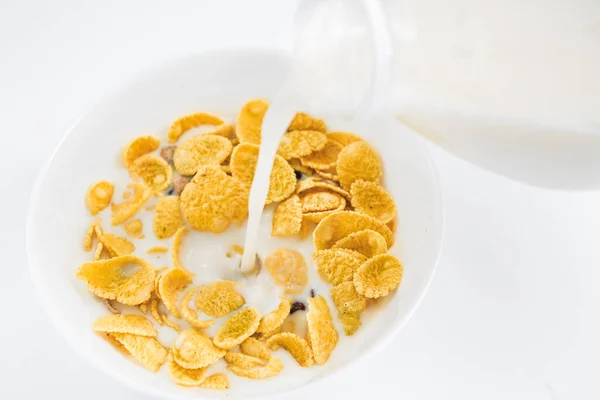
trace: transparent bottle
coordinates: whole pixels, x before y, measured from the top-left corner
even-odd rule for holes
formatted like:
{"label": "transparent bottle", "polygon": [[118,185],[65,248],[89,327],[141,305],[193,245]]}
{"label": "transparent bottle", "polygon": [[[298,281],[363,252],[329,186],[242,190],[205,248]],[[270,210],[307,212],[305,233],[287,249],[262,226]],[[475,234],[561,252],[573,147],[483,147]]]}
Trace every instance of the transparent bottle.
{"label": "transparent bottle", "polygon": [[549,188],[571,190],[600,188],[600,1],[578,0],[548,2],[544,0],[508,0],[492,3],[473,0],[301,0],[296,19],[292,85],[306,106],[319,113],[341,115],[350,118],[376,118],[380,114],[391,113],[413,130],[454,154],[479,166],[523,182]]}

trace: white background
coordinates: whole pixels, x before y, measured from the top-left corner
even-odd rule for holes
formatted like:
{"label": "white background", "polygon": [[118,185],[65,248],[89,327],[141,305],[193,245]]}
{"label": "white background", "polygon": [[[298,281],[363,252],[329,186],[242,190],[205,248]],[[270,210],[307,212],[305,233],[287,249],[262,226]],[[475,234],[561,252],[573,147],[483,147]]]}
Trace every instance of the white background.
{"label": "white background", "polygon": [[[441,180],[447,217],[445,242],[437,274],[421,308],[389,349],[291,399],[349,398],[460,399],[600,399],[600,389],[595,388],[600,362],[600,193],[566,194],[529,188],[482,171],[431,147]],[[288,46],[295,1],[107,1],[64,0],[42,1],[0,0],[0,114],[3,149],[0,159],[3,193],[0,203],[0,243],[3,259],[0,280],[1,327],[0,332],[0,399],[66,398],[105,399],[143,399],[136,392],[113,381],[86,364],[54,331],[34,293],[28,273],[25,251],[25,224],[29,195],[39,170],[70,125],[94,103],[146,69],[180,56],[222,46]]]}

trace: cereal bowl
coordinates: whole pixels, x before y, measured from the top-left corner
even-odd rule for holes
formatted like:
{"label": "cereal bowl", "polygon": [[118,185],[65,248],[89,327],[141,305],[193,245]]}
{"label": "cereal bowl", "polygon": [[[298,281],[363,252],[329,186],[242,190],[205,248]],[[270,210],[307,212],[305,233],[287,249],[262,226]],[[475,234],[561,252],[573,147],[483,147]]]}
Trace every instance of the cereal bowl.
{"label": "cereal bowl", "polygon": [[[152,71],[103,101],[75,124],[64,137],[39,177],[32,196],[27,225],[28,254],[31,274],[43,306],[60,333],[75,350],[99,369],[135,389],[150,395],[173,399],[226,397],[231,398],[268,397],[303,388],[356,362],[369,362],[366,358],[392,341],[418,307],[428,287],[435,269],[441,245],[443,224],[441,197],[435,171],[421,139],[393,118],[358,123],[325,118],[333,129],[354,132],[365,138],[381,157],[385,171],[385,186],[397,203],[398,223],[394,246],[388,251],[399,258],[404,266],[403,280],[396,292],[376,305],[354,337],[345,337],[341,331],[338,345],[325,365],[300,369],[287,354],[281,356],[285,367],[279,376],[263,381],[250,381],[235,377],[231,378],[231,388],[225,391],[209,391],[205,389],[179,387],[171,382],[164,369],[155,374],[142,368],[115,351],[90,328],[93,321],[107,313],[103,305],[89,293],[84,283],[75,278],[75,269],[88,259],[81,245],[90,218],[85,206],[84,195],[91,183],[104,179],[111,179],[117,188],[124,188],[129,178],[122,170],[120,150],[129,141],[142,134],[153,134],[164,138],[170,123],[180,116],[201,110],[223,116],[233,121],[240,107],[250,98],[272,99],[284,82],[291,61],[285,53],[266,50],[226,50],[205,53],[189,57]],[[182,260],[190,263],[219,248],[221,239],[218,235],[201,238],[183,249]],[[285,243],[270,238],[270,227],[261,226],[262,251],[269,251]],[[243,243],[243,225],[227,239]],[[170,263],[170,256],[155,259],[155,266]],[[314,268],[308,254],[309,268]]]}

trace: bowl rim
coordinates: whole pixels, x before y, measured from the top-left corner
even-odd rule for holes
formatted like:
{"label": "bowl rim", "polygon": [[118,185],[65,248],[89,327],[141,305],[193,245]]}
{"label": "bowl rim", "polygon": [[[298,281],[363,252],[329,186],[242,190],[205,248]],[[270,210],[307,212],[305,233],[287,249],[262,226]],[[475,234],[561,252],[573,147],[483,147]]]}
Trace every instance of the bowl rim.
{"label": "bowl rim", "polygon": [[[266,56],[290,58],[291,54],[283,49],[264,47],[244,46],[246,47],[231,47],[201,51],[163,61],[147,68],[129,82],[103,95],[75,120],[59,140],[47,161],[43,165],[36,178],[30,195],[26,221],[26,251],[30,277],[33,283],[35,294],[54,329],[73,351],[101,372],[137,392],[154,397],[166,397],[173,399],[190,399],[188,395],[160,392],[147,386],[140,386],[126,376],[118,374],[90,354],[75,340],[69,340],[72,336],[57,316],[55,309],[48,300],[51,296],[43,282],[40,263],[34,249],[33,231],[40,203],[40,191],[49,169],[63,145],[83,118],[91,114],[104,103],[139,80],[148,78],[160,71],[169,69],[179,63],[203,57],[256,55],[261,53]],[[418,145],[422,149],[429,169],[433,177],[432,183],[435,196],[436,209],[434,213],[438,216],[440,222],[435,255],[431,273],[423,289],[416,300],[413,307],[402,321],[384,334],[382,338],[366,352],[362,352],[358,356],[334,369],[328,370],[326,374],[316,377],[301,385],[268,394],[247,395],[228,395],[229,399],[242,398],[273,398],[277,396],[303,393],[325,377],[337,375],[359,361],[367,360],[380,352],[391,343],[412,318],[414,314],[421,304],[431,285],[438,266],[444,242],[446,221],[444,204],[438,172],[425,141],[417,136]],[[211,399],[216,397],[194,393],[192,397]],[[401,124],[406,130],[413,130],[394,118],[394,123]]]}

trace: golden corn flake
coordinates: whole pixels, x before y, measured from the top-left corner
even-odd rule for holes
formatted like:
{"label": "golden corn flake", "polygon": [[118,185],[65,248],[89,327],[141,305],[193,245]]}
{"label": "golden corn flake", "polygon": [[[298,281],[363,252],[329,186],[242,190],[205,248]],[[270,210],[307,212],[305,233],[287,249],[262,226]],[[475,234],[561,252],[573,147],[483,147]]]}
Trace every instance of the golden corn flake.
{"label": "golden corn flake", "polygon": [[156,337],[158,333],[154,328],[150,320],[143,316],[135,315],[111,314],[99,318],[92,324],[92,328],[95,332],[116,333],[127,333],[137,335],[152,337]]}
{"label": "golden corn flake", "polygon": [[297,195],[293,195],[278,205],[274,213],[272,221],[272,228],[271,235],[283,237],[296,235],[300,232],[302,221],[302,203]]}
{"label": "golden corn flake", "polygon": [[351,336],[357,331],[361,324],[360,318],[360,314],[367,306],[367,298],[359,294],[356,290],[352,281],[348,281],[340,284],[331,289],[331,297],[338,311],[339,318],[342,323],[346,335]]}
{"label": "golden corn flake", "polygon": [[209,389],[215,389],[219,390],[229,389],[230,385],[227,375],[223,373],[216,373],[206,378],[199,386],[200,388]]}
{"label": "golden corn flake", "polygon": [[101,211],[108,207],[111,201],[114,191],[114,186],[111,182],[105,181],[100,181],[93,184],[89,189],[86,196],[86,203],[89,210],[92,215],[97,215]]}
{"label": "golden corn flake", "polygon": [[265,265],[275,282],[279,285],[285,287],[285,294],[297,294],[303,291],[308,282],[308,271],[307,264],[302,254],[295,250],[280,248],[275,251],[265,258]]}
{"label": "golden corn flake", "polygon": [[[296,186],[296,178],[293,168],[280,156],[276,155],[270,177],[270,185],[266,203],[278,202],[284,200],[292,194]],[[259,153],[259,146],[248,143],[243,143],[235,147],[233,151],[230,164],[231,168],[232,176],[249,186],[251,185],[254,177]]]}
{"label": "golden corn flake", "polygon": [[137,360],[145,367],[151,371],[157,372],[165,361],[167,354],[167,350],[155,338],[125,333],[111,333],[110,335],[123,345],[124,348]]}
{"label": "golden corn flake", "polygon": [[315,172],[312,168],[305,166],[301,163],[300,159],[296,158],[292,158],[292,159],[287,160],[290,165],[294,170],[303,174],[307,176],[311,176],[315,174]]}
{"label": "golden corn flake", "polygon": [[141,220],[137,219],[133,220],[131,220],[126,222],[124,225],[124,229],[127,235],[128,235],[134,238],[142,239],[145,237],[143,233],[143,224]]}
{"label": "golden corn flake", "polygon": [[219,347],[225,349],[230,349],[236,346],[255,333],[260,323],[261,316],[260,315],[255,308],[249,307],[250,308],[245,308],[228,318],[218,330],[213,339],[214,344]]}
{"label": "golden corn flake", "polygon": [[235,244],[234,243],[231,247],[232,250],[239,255],[243,255],[244,249],[241,245]]}
{"label": "golden corn flake", "polygon": [[325,122],[321,119],[315,118],[307,114],[302,112],[298,112],[294,117],[289,126],[287,130],[289,131],[302,130],[311,130],[320,132],[324,134],[327,130]]}
{"label": "golden corn flake", "polygon": [[186,176],[191,176],[197,173],[203,166],[210,165],[219,165],[227,159],[231,153],[233,147],[230,140],[221,136],[204,134],[200,134],[185,141],[176,148],[174,155],[174,167],[179,174]]}
{"label": "golden corn flake", "polygon": [[241,368],[247,369],[252,368],[257,366],[261,366],[267,364],[264,360],[243,354],[244,353],[230,352],[228,351],[224,357],[225,361],[229,364],[235,365]]}
{"label": "golden corn flake", "polygon": [[319,170],[326,170],[331,168],[335,168],[339,154],[344,146],[338,142],[330,139],[328,139],[324,147],[320,150],[300,158],[302,165]]}
{"label": "golden corn flake", "polygon": [[205,134],[221,136],[226,138],[233,142],[233,141],[237,139],[235,135],[235,129],[233,125],[231,124],[223,124],[218,126],[213,130],[203,133]]}
{"label": "golden corn flake", "polygon": [[166,314],[161,314],[161,318],[163,322],[164,326],[166,326],[178,332],[181,331],[181,326],[173,321],[170,320]]}
{"label": "golden corn flake", "polygon": [[350,189],[350,193],[352,197],[351,203],[355,211],[369,215],[385,224],[393,220],[397,212],[395,203],[390,194],[382,187],[378,184],[373,182],[361,180],[357,180],[352,185]]}
{"label": "golden corn flake", "polygon": [[133,194],[131,198],[120,203],[111,205],[111,224],[114,226],[121,224],[134,215],[139,211],[152,194],[152,190],[143,183],[135,182],[127,186],[133,189]]}
{"label": "golden corn flake", "polygon": [[392,231],[390,232],[395,233],[397,228],[397,216],[396,216],[389,222],[385,225]]}
{"label": "golden corn flake", "polygon": [[267,101],[260,99],[253,99],[246,103],[241,110],[237,121],[236,130],[236,134],[241,143],[261,144],[261,129],[264,116],[268,108],[269,104]]}
{"label": "golden corn flake", "polygon": [[343,197],[339,197],[339,204],[337,208],[332,210],[312,212],[303,213],[303,219],[316,223],[318,223],[328,216],[334,213],[345,210],[346,205],[346,201]]}
{"label": "golden corn flake", "polygon": [[342,203],[345,208],[346,203],[345,199],[340,195],[338,193],[318,190],[320,191],[312,191],[301,196],[302,206],[302,213],[306,213],[326,211],[335,210],[339,208]]}
{"label": "golden corn flake", "polygon": [[90,225],[86,231],[84,239],[84,250],[86,251],[90,251],[92,250],[93,242],[94,235],[96,234],[96,226],[100,225],[101,220],[98,218]]}
{"label": "golden corn flake", "polygon": [[285,333],[280,333],[273,336],[267,340],[266,345],[272,350],[277,350],[280,346],[287,350],[291,354],[301,367],[310,367],[314,362],[313,354],[311,348],[306,340],[291,332],[283,332]]}
{"label": "golden corn flake", "polygon": [[185,269],[181,261],[180,256],[184,236],[188,233],[188,229],[184,226],[181,226],[176,232],[173,239],[172,246],[172,259],[174,267],[182,269]]}
{"label": "golden corn flake", "polygon": [[233,221],[243,221],[248,211],[249,187],[239,180],[224,173],[219,167],[207,166],[202,172],[198,172],[192,181],[187,184],[181,196],[181,209],[184,220],[197,230],[218,233],[225,231]]}
{"label": "golden corn flake", "polygon": [[312,226],[311,222],[305,219],[303,219],[301,226],[300,232],[299,234],[301,239],[305,239],[309,234],[312,228]]}
{"label": "golden corn flake", "polygon": [[156,254],[165,253],[169,251],[169,248],[165,246],[154,246],[147,250],[148,255],[149,254]]}
{"label": "golden corn flake", "polygon": [[335,141],[339,143],[344,147],[352,143],[364,140],[360,137],[352,133],[336,131],[337,132],[331,132],[327,133],[328,138]]}
{"label": "golden corn flake", "polygon": [[351,211],[341,211],[332,214],[323,219],[317,226],[313,233],[313,241],[317,250],[327,249],[332,247],[338,241],[353,233],[367,229],[373,230],[379,233],[384,237],[389,248],[393,243],[393,238],[392,233],[388,227],[379,221],[367,215]]}
{"label": "golden corn flake", "polygon": [[180,206],[180,200],[178,196],[165,196],[157,201],[153,222],[153,229],[155,234],[158,239],[164,239],[172,236],[183,224]]}
{"label": "golden corn flake", "polygon": [[105,252],[104,245],[101,243],[97,243],[97,246],[94,255],[94,261],[98,261],[98,260],[110,258],[110,255]]}
{"label": "golden corn flake", "polygon": [[359,141],[350,144],[342,149],[339,155],[336,169],[340,180],[341,186],[348,190],[355,181],[361,179],[367,181],[378,182],[382,174],[382,168],[380,159],[376,152],[364,141]]}
{"label": "golden corn flake", "polygon": [[314,298],[308,298],[307,327],[307,334],[313,353],[315,363],[321,365],[326,362],[337,343],[338,339],[338,335],[333,324],[329,308],[325,299],[321,295]]}
{"label": "golden corn flake", "polygon": [[169,356],[167,360],[167,369],[170,377],[172,381],[181,386],[188,387],[192,387],[199,386],[203,382],[207,368],[189,369],[185,368],[181,366],[174,360],[172,356]]}
{"label": "golden corn flake", "polygon": [[268,365],[251,369],[241,368],[235,365],[228,365],[227,369],[236,375],[242,377],[259,380],[264,379],[275,376],[279,374],[283,368],[283,364],[280,359],[276,357],[272,357],[267,364]]}
{"label": "golden corn flake", "polygon": [[322,279],[327,282],[336,285],[346,281],[352,281],[354,273],[367,259],[365,256],[352,250],[342,249],[326,249],[315,252],[313,256],[317,269]]}
{"label": "golden corn flake", "polygon": [[180,308],[181,314],[183,318],[189,322],[192,326],[196,328],[203,329],[210,327],[214,324],[214,320],[200,320],[197,313],[189,304],[190,302],[195,300],[196,295],[201,288],[196,287],[191,289],[183,296]]}
{"label": "golden corn flake", "polygon": [[341,239],[333,245],[333,249],[337,248],[353,250],[358,252],[369,258],[387,252],[387,244],[385,238],[379,233],[373,230],[368,229],[352,233],[346,237]]}
{"label": "golden corn flake", "polygon": [[318,189],[325,189],[337,193],[350,200],[350,195],[347,191],[343,189],[335,182],[331,180],[319,177],[314,176],[302,180],[298,182],[296,189],[296,193],[300,195],[304,193]]}
{"label": "golden corn flake", "polygon": [[160,313],[158,308],[159,304],[158,300],[156,299],[152,299],[150,305],[151,314],[153,318],[160,326],[164,326],[164,322],[162,318],[162,314]]}
{"label": "golden corn flake", "polygon": [[111,257],[125,256],[131,254],[135,251],[135,245],[131,242],[125,238],[120,237],[110,233],[105,233],[99,237],[99,241],[103,244],[103,248],[107,250]]}
{"label": "golden corn flake", "polygon": [[285,133],[282,137],[277,152],[281,156],[285,159],[298,158],[310,155],[312,153],[323,149],[327,143],[327,138],[325,134],[317,131],[307,130],[296,130]]}
{"label": "golden corn flake", "polygon": [[259,333],[267,333],[272,331],[278,327],[282,325],[283,321],[286,319],[290,312],[291,304],[287,299],[283,298],[282,299],[277,309],[263,317],[258,328],[256,332]]}
{"label": "golden corn flake", "polygon": [[142,156],[152,152],[158,149],[160,145],[160,139],[154,136],[141,136],[136,138],[125,147],[122,154],[123,164],[128,168],[137,159]]}
{"label": "golden corn flake", "polygon": [[243,354],[266,361],[270,360],[271,356],[269,350],[265,344],[254,338],[250,337],[245,340],[240,344],[240,348]]}
{"label": "golden corn flake", "polygon": [[259,333],[255,334],[255,337],[260,340],[266,340],[274,335],[282,332],[282,326],[284,325],[282,325],[269,332],[265,333]]}
{"label": "golden corn flake", "polygon": [[117,350],[122,354],[126,356],[130,356],[130,354],[128,350],[117,340],[110,334],[101,334],[100,336],[104,339],[109,343]]}
{"label": "golden corn flake", "polygon": [[205,112],[200,112],[181,117],[172,124],[167,134],[167,138],[170,143],[174,143],[186,132],[191,129],[196,128],[202,125],[220,125],[224,123],[222,119],[215,115]]}
{"label": "golden corn flake", "polygon": [[170,165],[162,158],[152,155],[145,155],[136,159],[131,165],[129,169],[132,176],[141,178],[146,184],[150,188],[155,191],[162,191],[166,189],[170,186],[173,179],[173,171]]}
{"label": "golden corn flake", "polygon": [[143,314],[147,314],[148,308],[150,302],[148,299],[147,301],[143,303],[138,306],[140,310]]}
{"label": "golden corn flake", "polygon": [[[84,263],[77,269],[77,278],[85,280],[90,291],[99,297],[117,301],[126,305],[138,305],[149,299],[154,287],[155,273],[154,269],[151,265],[141,258],[129,255],[103,260]],[[131,270],[132,266],[137,268],[132,275]]]}
{"label": "golden corn flake", "polygon": [[181,314],[177,306],[178,292],[186,288],[190,284],[192,283],[192,275],[184,269],[178,268],[171,268],[162,274],[158,284],[158,288],[157,293],[162,300],[169,312],[176,318],[181,318]]}
{"label": "golden corn flake", "polygon": [[403,266],[396,257],[386,253],[374,257],[368,260],[358,268],[354,277],[354,284],[358,293],[369,298],[376,298],[388,295],[389,291],[396,289],[399,285],[403,275]]}
{"label": "golden corn flake", "polygon": [[156,274],[156,276],[154,284],[154,291],[157,297],[160,299],[160,293],[158,288],[161,280],[165,273],[169,271],[170,267],[162,267],[155,270]]}
{"label": "golden corn flake", "polygon": [[231,281],[218,281],[199,287],[196,296],[196,309],[212,317],[218,318],[226,315],[236,310],[244,305],[245,301],[244,297],[235,290],[236,283]]}
{"label": "golden corn flake", "polygon": [[203,368],[213,364],[225,355],[226,351],[215,346],[210,338],[205,334],[193,328],[189,328],[180,332],[176,338],[173,345],[172,352],[174,360],[181,366],[185,368],[194,369]]}

